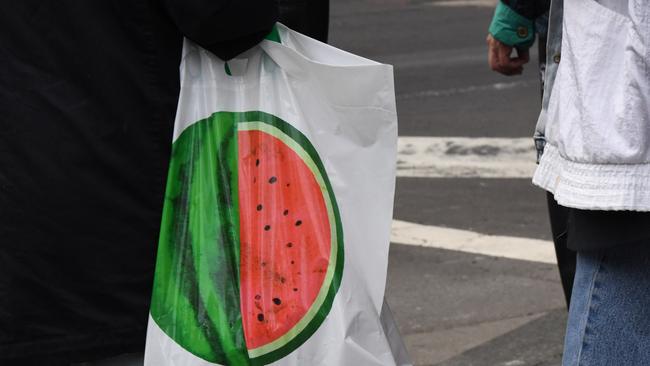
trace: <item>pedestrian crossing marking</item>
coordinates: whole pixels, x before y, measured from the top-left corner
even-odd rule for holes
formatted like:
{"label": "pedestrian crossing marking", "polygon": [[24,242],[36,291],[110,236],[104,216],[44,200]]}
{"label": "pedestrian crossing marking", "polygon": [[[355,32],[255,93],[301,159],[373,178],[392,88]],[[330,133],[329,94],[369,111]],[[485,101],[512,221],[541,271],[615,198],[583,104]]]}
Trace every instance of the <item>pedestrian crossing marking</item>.
{"label": "pedestrian crossing marking", "polygon": [[472,231],[425,225],[398,220],[393,220],[391,238],[392,243],[458,251],[489,256],[528,261],[552,264],[556,263],[554,247],[551,241],[517,237],[480,234]]}
{"label": "pedestrian crossing marking", "polygon": [[455,137],[399,137],[398,144],[397,177],[451,178],[532,178],[536,165],[536,153],[532,138],[483,138]]}

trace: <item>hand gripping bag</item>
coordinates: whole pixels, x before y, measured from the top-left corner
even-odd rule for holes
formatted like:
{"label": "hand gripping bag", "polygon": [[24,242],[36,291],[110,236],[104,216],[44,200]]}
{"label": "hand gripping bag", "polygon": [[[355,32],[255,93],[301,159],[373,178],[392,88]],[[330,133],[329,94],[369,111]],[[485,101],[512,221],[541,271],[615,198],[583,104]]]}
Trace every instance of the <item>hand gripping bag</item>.
{"label": "hand gripping bag", "polygon": [[397,365],[390,341],[380,319],[386,276],[395,177],[397,124],[392,67],[349,54],[278,25],[275,31],[282,43],[266,40],[238,58],[225,63],[186,39],[181,66],[181,87],[164,206],[145,356],[145,366],[245,365]]}

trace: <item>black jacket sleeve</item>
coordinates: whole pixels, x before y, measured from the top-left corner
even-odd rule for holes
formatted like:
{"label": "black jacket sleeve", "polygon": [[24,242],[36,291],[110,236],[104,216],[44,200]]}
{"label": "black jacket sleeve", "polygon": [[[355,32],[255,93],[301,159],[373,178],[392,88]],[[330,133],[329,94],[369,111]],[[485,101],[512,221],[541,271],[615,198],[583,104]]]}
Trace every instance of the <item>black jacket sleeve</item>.
{"label": "black jacket sleeve", "polygon": [[543,14],[550,9],[550,0],[500,0],[505,4],[519,14],[531,20],[535,19]]}
{"label": "black jacket sleeve", "polygon": [[163,0],[167,12],[181,32],[188,38],[225,60],[232,58],[258,43],[268,34],[278,18],[278,7],[277,0]]}

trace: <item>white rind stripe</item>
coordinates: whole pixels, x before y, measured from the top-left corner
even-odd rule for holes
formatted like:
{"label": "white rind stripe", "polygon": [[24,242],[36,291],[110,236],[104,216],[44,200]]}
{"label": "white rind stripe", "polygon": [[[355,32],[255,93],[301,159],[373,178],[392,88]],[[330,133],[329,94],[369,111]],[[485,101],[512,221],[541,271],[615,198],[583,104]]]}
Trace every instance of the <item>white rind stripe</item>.
{"label": "white rind stripe", "polygon": [[398,144],[397,177],[455,178],[531,178],[536,168],[536,152],[532,138],[478,138],[456,137],[399,137]]}
{"label": "white rind stripe", "polygon": [[549,241],[525,238],[505,236],[496,236],[481,234],[475,232],[455,229],[417,224],[398,220],[394,220],[392,226],[391,243],[411,245],[458,251],[490,256],[553,264],[557,263],[553,244]]}

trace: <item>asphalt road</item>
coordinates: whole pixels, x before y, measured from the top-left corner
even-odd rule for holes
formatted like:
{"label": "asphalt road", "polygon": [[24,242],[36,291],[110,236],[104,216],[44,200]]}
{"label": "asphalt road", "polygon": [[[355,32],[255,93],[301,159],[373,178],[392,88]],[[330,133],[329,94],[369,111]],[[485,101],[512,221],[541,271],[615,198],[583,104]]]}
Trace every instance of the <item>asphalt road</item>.
{"label": "asphalt road", "polygon": [[[491,72],[486,63],[485,35],[493,10],[495,0],[332,0],[330,44],[369,58],[394,65],[397,94],[400,136],[506,137],[505,138],[531,137],[539,107],[539,90],[537,68],[534,62],[521,77],[507,78]],[[387,299],[394,313],[414,364],[454,366],[489,365],[510,366],[560,364],[565,318],[564,302],[556,267],[552,264],[480,255],[459,251],[393,244],[390,257]],[[531,185],[529,178],[398,178],[394,215],[395,219],[426,225],[466,230],[483,234],[550,240],[544,193]]]}

